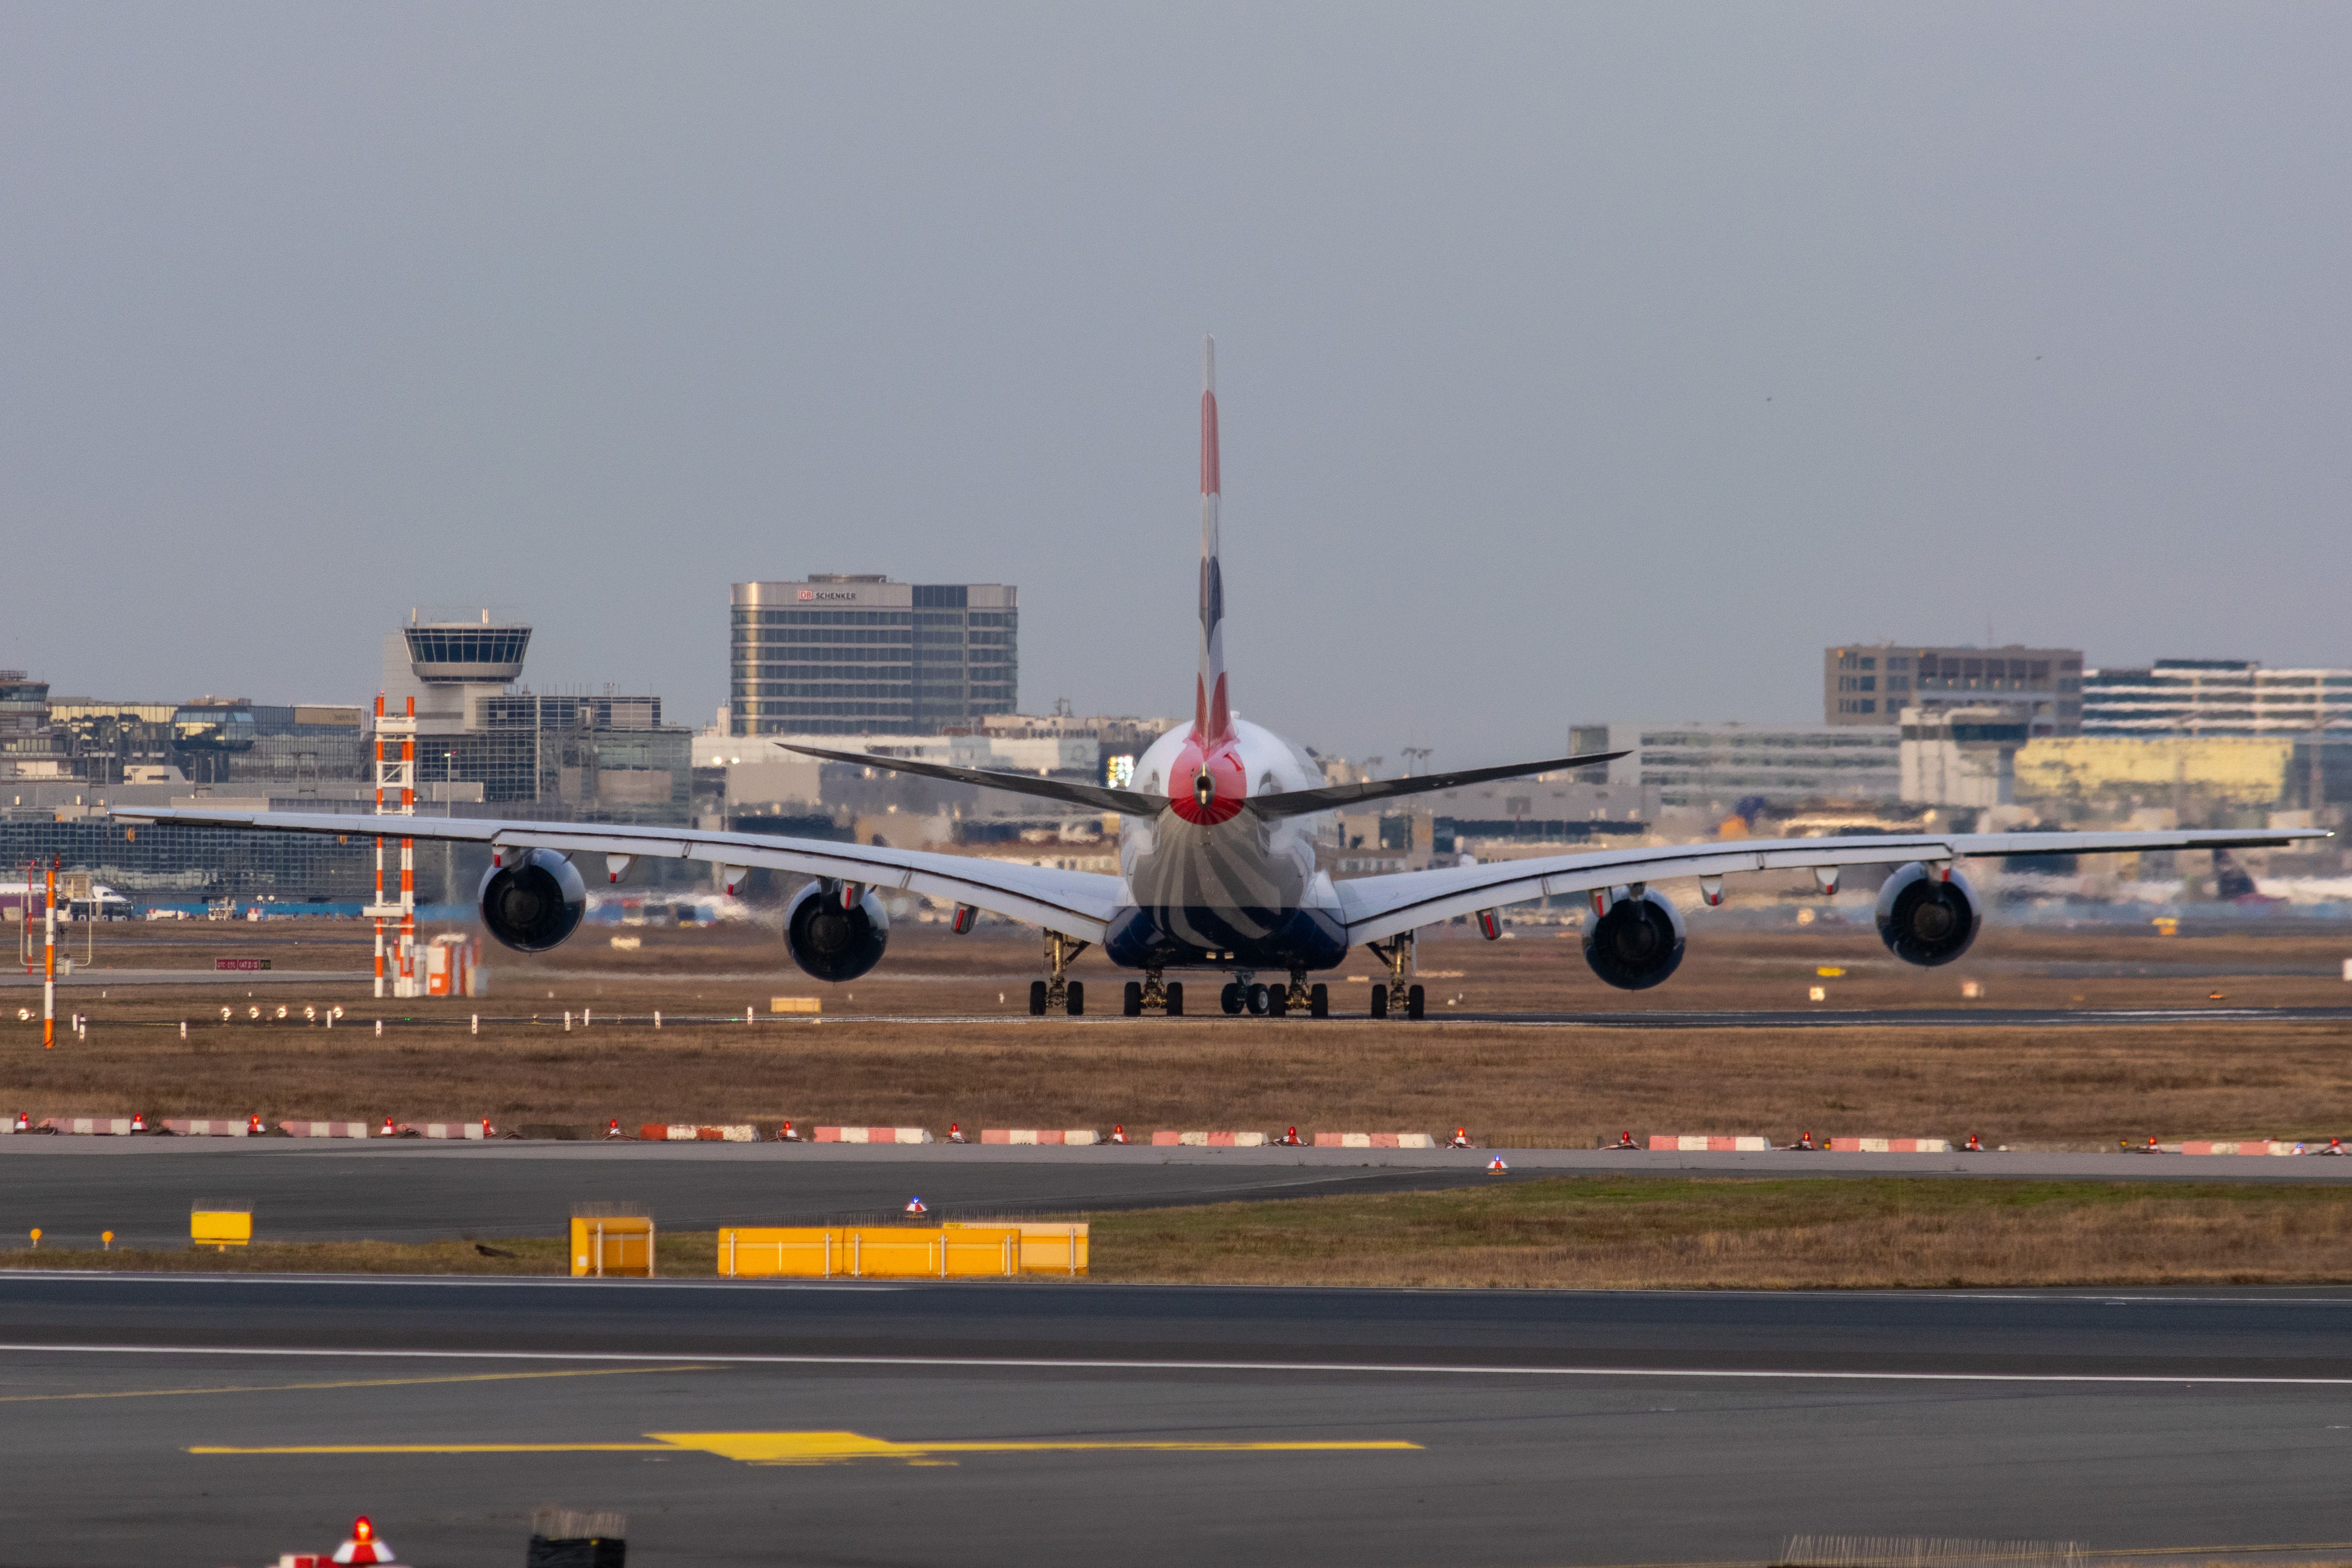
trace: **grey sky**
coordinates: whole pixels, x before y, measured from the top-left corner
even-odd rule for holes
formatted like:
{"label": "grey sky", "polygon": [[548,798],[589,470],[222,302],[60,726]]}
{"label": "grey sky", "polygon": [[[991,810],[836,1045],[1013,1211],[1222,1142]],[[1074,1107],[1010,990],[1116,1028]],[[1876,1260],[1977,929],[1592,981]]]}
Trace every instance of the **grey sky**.
{"label": "grey sky", "polygon": [[379,636],[414,603],[510,605],[534,619],[533,681],[648,685],[699,723],[725,697],[727,584],[826,569],[1021,585],[1024,706],[1173,713],[1191,690],[1198,334],[1220,337],[1229,652],[1244,713],[1357,755],[1424,742],[1456,765],[1540,752],[1582,718],[1817,719],[1819,647],[1860,637],[2077,644],[2109,664],[2179,652],[2352,665],[2345,607],[2351,11],[2340,6],[887,7],[82,6],[0,9],[0,659],[103,695],[359,701],[373,691]]}

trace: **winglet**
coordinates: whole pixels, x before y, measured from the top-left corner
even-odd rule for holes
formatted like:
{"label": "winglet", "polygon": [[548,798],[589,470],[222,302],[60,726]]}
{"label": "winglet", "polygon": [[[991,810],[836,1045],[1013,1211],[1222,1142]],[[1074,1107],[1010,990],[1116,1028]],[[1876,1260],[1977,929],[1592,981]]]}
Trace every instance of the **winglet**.
{"label": "winglet", "polygon": [[1204,336],[1201,468],[1202,499],[1202,559],[1200,572],[1200,668],[1197,681],[1194,734],[1206,745],[1230,739],[1232,730],[1222,632],[1223,612],[1218,522],[1221,485],[1218,416],[1214,386],[1214,338]]}

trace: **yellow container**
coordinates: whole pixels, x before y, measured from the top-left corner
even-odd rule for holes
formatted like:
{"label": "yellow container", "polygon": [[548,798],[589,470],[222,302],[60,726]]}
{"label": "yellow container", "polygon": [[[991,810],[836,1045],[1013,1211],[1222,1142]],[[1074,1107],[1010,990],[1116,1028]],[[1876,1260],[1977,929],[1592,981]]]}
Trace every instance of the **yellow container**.
{"label": "yellow container", "polygon": [[[1031,1223],[1006,1221],[1002,1226],[1016,1230],[1021,1236],[1020,1271],[1028,1274],[1085,1275],[1088,1272],[1089,1228],[1087,1223]],[[964,1228],[962,1222],[944,1222],[944,1229]]]}
{"label": "yellow container", "polygon": [[573,1277],[653,1277],[656,1271],[654,1219],[646,1215],[575,1215],[571,1222],[571,1271]]}
{"label": "yellow container", "polygon": [[821,1012],[821,998],[814,996],[775,996],[771,999],[771,1012],[775,1015],[794,1014],[817,1014]]}
{"label": "yellow container", "polygon": [[252,1237],[252,1215],[250,1209],[215,1208],[194,1208],[191,1216],[191,1245],[215,1247],[219,1249],[249,1245]]}
{"label": "yellow container", "polygon": [[1022,1270],[1023,1239],[1016,1226],[751,1227],[720,1229],[718,1238],[718,1273],[730,1278],[790,1277],[882,1279],[1011,1277]]}

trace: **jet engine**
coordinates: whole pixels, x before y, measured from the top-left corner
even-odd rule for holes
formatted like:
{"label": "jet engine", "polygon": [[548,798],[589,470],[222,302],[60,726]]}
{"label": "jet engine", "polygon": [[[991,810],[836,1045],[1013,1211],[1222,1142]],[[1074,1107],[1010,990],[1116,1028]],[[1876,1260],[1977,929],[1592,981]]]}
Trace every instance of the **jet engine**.
{"label": "jet engine", "polygon": [[845,906],[845,884],[831,879],[808,883],[790,902],[784,915],[785,940],[793,960],[807,973],[824,982],[839,983],[856,979],[872,969],[882,959],[887,944],[888,919],[882,902],[870,889],[860,889],[854,902]]}
{"label": "jet engine", "polygon": [[1957,960],[1969,948],[1981,925],[1981,908],[1974,888],[1957,869],[1941,878],[1920,862],[1903,865],[1881,887],[1875,908],[1876,927],[1885,946],[1897,957],[1916,966],[1937,966]]}
{"label": "jet engine", "polygon": [[511,950],[527,952],[545,952],[560,944],[575,931],[584,913],[587,894],[581,875],[569,860],[555,850],[541,847],[527,850],[489,869],[481,885],[478,896],[483,922],[494,938]]}
{"label": "jet engine", "polygon": [[1648,889],[1636,895],[1622,887],[1611,889],[1607,910],[1583,929],[1583,952],[1588,964],[1600,978],[1613,987],[1629,990],[1647,989],[1664,982],[1675,973],[1683,957],[1685,944],[1685,922],[1671,900]]}

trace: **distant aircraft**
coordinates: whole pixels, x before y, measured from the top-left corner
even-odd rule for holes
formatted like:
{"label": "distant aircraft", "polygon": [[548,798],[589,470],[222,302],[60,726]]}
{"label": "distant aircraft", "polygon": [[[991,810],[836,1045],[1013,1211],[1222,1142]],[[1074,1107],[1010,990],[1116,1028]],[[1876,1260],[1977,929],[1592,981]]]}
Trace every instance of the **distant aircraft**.
{"label": "distant aircraft", "polygon": [[[61,889],[57,905],[61,920],[93,919],[92,898],[96,901],[95,918],[106,920],[131,918],[133,903],[107,885],[92,884],[91,897],[68,898]],[[17,911],[21,919],[37,919],[45,908],[46,882],[18,881],[0,881],[0,911]]]}
{"label": "distant aircraft", "polygon": [[[2273,846],[2328,836],[2314,829],[1839,836],[1626,848],[1334,879],[1316,865],[1317,818],[1341,807],[1605,763],[1626,753],[1608,752],[1334,786],[1298,746],[1235,714],[1224,654],[1218,426],[1213,340],[1204,345],[1201,451],[1202,543],[1195,711],[1137,758],[1129,789],[806,747],[810,756],[997,788],[1121,816],[1119,875],[1031,867],[947,854],[736,833],[634,826],[412,818],[398,822],[399,837],[488,843],[497,857],[478,892],[484,923],[496,939],[520,952],[547,951],[572,935],[585,910],[586,887],[571,856],[601,854],[614,882],[638,855],[715,861],[730,890],[749,866],[814,876],[785,909],[784,944],[803,971],[827,983],[855,980],[882,960],[889,926],[880,892],[904,890],[954,902],[958,932],[982,910],[1043,928],[1045,973],[1030,986],[1029,1012],[1084,1012],[1084,984],[1067,978],[1068,963],[1089,945],[1141,976],[1124,984],[1123,1013],[1184,1012],[1183,972],[1225,976],[1218,1001],[1225,1013],[1328,1015],[1328,986],[1308,981],[1361,945],[1386,967],[1387,980],[1370,988],[1370,1016],[1423,1016],[1423,989],[1412,981],[1415,931],[1468,914],[1492,940],[1504,906],[1540,898],[1586,894],[1595,913],[1583,931],[1584,958],[1604,983],[1631,991],[1657,985],[1676,971],[1685,952],[1685,921],[1656,883],[1695,878],[1706,904],[1719,904],[1727,875],[1810,868],[1827,892],[1846,866],[1897,865],[1877,899],[1877,929],[1891,952],[1914,965],[1946,964],[1968,950],[1981,925],[1981,903],[1958,863],[1972,858]],[[134,822],[349,835],[363,821],[348,816],[119,806],[110,815]]]}

